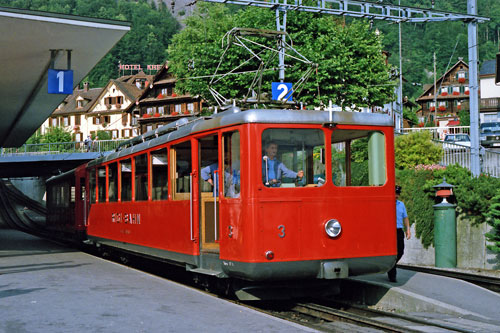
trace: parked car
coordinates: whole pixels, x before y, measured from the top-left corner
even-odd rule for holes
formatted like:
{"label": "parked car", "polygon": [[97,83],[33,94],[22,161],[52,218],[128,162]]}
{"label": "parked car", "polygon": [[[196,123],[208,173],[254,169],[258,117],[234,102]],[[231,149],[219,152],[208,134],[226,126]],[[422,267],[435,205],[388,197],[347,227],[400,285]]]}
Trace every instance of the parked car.
{"label": "parked car", "polygon": [[462,134],[449,134],[445,136],[443,147],[445,149],[459,149],[463,147],[471,147],[471,144],[469,135],[461,133]]}
{"label": "parked car", "polygon": [[483,147],[489,148],[496,147],[500,147],[500,122],[489,122],[487,123],[482,123],[480,126],[480,140]]}

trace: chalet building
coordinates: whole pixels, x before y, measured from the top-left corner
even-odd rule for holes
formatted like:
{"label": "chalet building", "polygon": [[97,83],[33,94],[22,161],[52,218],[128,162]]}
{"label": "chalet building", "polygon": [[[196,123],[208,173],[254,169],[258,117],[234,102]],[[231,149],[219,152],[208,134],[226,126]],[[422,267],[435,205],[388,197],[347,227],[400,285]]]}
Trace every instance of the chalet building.
{"label": "chalet building", "polygon": [[156,74],[150,83],[138,98],[136,103],[127,110],[133,116],[138,118],[138,124],[141,134],[167,124],[180,118],[193,116],[200,113],[202,106],[202,99],[198,96],[192,96],[189,94],[176,94],[175,87],[177,80],[168,70],[168,62],[166,62]]}
{"label": "chalet building", "polygon": [[72,95],[68,95],[65,99],[44,123],[41,128],[41,133],[44,134],[52,127],[61,127],[71,131],[73,141],[83,141],[88,134],[86,130],[86,115],[93,104],[102,91],[102,88],[95,88],[89,89],[88,83],[84,83],[84,89],[75,89]]}
{"label": "chalet building", "polygon": [[[468,65],[459,57],[459,61],[452,66],[448,71],[437,80],[436,85],[437,92],[434,91],[434,85],[428,85],[424,86],[424,93],[415,100],[420,106],[420,110],[416,113],[422,123],[429,121],[437,123],[453,121],[457,119],[459,110],[468,110],[469,98]],[[434,98],[436,94],[437,105],[435,105]]]}
{"label": "chalet building", "polygon": [[496,122],[500,121],[500,86],[495,85],[495,80],[496,60],[483,61],[479,74],[480,84],[480,123],[489,122]]}
{"label": "chalet building", "polygon": [[116,139],[129,138],[139,135],[139,131],[137,125],[137,120],[124,111],[134,104],[152,79],[154,75],[147,75],[143,72],[139,72],[138,74],[123,76],[117,79],[111,79],[104,88],[97,88],[89,89],[88,83],[85,83],[83,89],[75,89],[72,95],[67,96],[63,103],[61,103],[48,120],[42,125],[41,132],[43,134],[47,132],[48,128],[60,126],[67,130],[71,131],[72,135],[74,141],[84,141],[88,135],[95,137],[98,131],[104,131],[109,133],[111,138]]}
{"label": "chalet building", "polygon": [[97,131],[106,131],[110,133],[112,139],[127,138],[133,137],[139,134],[136,127],[136,120],[133,115],[126,112],[136,101],[153,77],[152,75],[147,75],[142,71],[133,75],[123,76],[115,80],[110,80],[107,85],[103,88],[100,94],[96,99],[86,115],[86,132],[94,137]]}

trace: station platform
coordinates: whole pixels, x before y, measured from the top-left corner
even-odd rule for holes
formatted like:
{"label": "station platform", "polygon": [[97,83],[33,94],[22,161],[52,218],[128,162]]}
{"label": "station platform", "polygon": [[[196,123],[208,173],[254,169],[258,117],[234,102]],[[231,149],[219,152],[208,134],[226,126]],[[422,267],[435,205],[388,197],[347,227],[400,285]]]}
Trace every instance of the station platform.
{"label": "station platform", "polygon": [[342,299],[361,301],[367,306],[423,318],[432,318],[443,323],[458,323],[464,327],[470,326],[471,332],[500,332],[500,294],[461,280],[397,268],[397,282],[393,283],[389,282],[386,274],[377,274],[347,279],[342,283]]}
{"label": "station platform", "polygon": [[264,332],[312,332],[313,330],[216,298],[182,285],[121,265],[108,261],[14,230],[0,229],[0,332],[163,332],[239,332],[243,331]]}

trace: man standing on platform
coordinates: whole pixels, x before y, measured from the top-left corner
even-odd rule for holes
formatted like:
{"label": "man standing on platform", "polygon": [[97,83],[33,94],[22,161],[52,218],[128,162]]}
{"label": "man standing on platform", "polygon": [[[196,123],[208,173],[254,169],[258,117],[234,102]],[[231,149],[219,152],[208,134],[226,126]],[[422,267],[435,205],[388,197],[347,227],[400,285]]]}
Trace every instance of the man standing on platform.
{"label": "man standing on platform", "polygon": [[401,186],[397,185],[395,189],[396,195],[396,210],[397,232],[397,258],[396,262],[391,270],[387,273],[390,282],[397,282],[396,275],[397,275],[396,266],[397,263],[403,255],[404,251],[404,242],[405,234],[404,227],[406,230],[406,239],[410,239],[411,236],[409,220],[407,213],[406,208],[403,202],[399,200],[400,195],[402,190]]}

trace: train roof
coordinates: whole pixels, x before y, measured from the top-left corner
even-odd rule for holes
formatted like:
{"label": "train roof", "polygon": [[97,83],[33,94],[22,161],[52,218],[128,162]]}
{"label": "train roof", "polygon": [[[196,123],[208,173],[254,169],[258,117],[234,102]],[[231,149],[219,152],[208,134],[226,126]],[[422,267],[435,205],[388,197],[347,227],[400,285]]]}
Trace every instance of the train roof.
{"label": "train roof", "polygon": [[382,126],[393,126],[393,122],[392,117],[386,114],[372,113],[311,110],[267,109],[252,109],[243,111],[237,107],[232,107],[226,111],[214,114],[208,117],[200,117],[182,118],[177,121],[148,132],[122,143],[116,151],[90,162],[87,166],[92,166],[141,151],[150,148],[203,131],[235,125],[251,123],[284,124],[340,124],[359,125]]}

